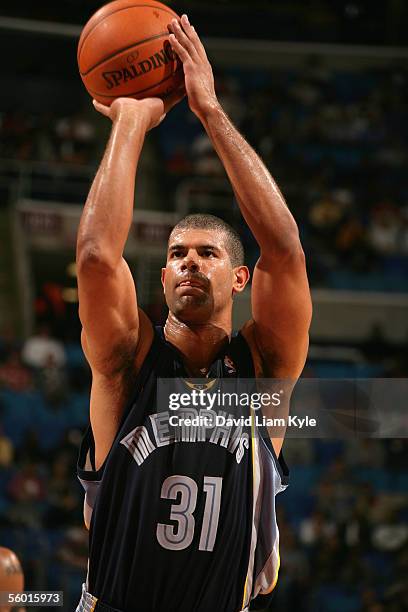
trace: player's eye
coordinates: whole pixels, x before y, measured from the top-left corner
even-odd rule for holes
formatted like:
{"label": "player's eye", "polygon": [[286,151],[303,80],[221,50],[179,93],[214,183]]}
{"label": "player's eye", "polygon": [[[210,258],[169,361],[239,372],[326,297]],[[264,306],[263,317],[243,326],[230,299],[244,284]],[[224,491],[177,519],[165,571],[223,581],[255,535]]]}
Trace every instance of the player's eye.
{"label": "player's eye", "polygon": [[171,258],[177,258],[182,256],[182,252],[178,250],[174,251],[172,251],[171,256]]}
{"label": "player's eye", "polygon": [[215,254],[212,250],[208,249],[203,252],[203,254],[206,258],[207,257],[215,256]]}

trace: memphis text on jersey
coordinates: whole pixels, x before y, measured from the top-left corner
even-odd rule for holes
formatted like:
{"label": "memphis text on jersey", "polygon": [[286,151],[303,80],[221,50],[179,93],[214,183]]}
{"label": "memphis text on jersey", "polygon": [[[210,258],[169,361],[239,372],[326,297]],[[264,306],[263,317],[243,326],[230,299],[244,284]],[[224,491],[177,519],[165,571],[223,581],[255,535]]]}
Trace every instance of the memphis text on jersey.
{"label": "memphis text on jersey", "polygon": [[184,421],[175,427],[171,425],[171,418],[176,416],[168,411],[150,414],[145,425],[138,426],[120,441],[128,450],[139,466],[157,449],[164,446],[181,442],[195,443],[208,441],[209,443],[219,445],[235,456],[238,465],[249,448],[251,432],[250,427],[246,429],[245,424],[235,425],[231,423],[227,425],[217,425],[216,416],[222,416],[226,417],[226,413],[222,411],[218,414],[214,411],[206,409],[197,410],[191,407],[182,411],[175,417],[179,419],[181,414],[190,419],[200,416],[211,420],[207,427],[205,419],[201,425],[187,425]]}

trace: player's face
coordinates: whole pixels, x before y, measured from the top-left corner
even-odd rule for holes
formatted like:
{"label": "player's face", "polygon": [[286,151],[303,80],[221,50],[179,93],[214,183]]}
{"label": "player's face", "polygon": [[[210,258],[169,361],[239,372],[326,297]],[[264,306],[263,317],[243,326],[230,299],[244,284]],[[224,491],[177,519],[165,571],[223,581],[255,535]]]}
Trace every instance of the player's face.
{"label": "player's face", "polygon": [[232,296],[234,288],[235,275],[228,253],[225,248],[226,237],[224,233],[198,229],[185,229],[172,234],[169,244],[166,267],[162,271],[162,280],[166,301],[170,311],[177,316],[180,320],[201,322],[209,319],[214,315],[225,309],[232,309]]}

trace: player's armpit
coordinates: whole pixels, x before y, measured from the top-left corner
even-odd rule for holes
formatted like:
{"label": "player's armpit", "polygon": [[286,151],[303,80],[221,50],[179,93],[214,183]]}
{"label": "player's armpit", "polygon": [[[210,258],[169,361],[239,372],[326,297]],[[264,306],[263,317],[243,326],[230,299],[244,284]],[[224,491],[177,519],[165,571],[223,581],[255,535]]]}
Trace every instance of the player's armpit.
{"label": "player's armpit", "polygon": [[115,267],[89,257],[79,257],[77,267],[79,299],[79,314],[83,329],[81,338],[84,353],[92,369],[106,376],[115,374],[132,353],[136,356],[138,348],[141,344],[141,333],[149,332],[149,322],[145,314],[141,325],[141,316],[137,306],[136,290],[133,278],[127,263],[122,257]]}
{"label": "player's armpit", "polygon": [[302,372],[307,355],[309,340],[309,331],[312,315],[312,305],[303,251],[300,248],[294,252],[277,260],[261,256],[256,265],[254,270],[251,294],[254,338],[263,363],[264,376],[272,376],[276,378],[284,378],[297,379]]}

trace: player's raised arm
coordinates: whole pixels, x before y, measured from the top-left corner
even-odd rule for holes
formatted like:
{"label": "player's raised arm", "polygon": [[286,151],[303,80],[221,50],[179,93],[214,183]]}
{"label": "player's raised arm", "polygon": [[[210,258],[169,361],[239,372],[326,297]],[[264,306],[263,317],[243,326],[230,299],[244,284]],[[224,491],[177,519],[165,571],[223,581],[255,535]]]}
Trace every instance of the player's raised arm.
{"label": "player's raised arm", "polygon": [[173,34],[170,39],[173,49],[183,62],[187,95],[190,107],[203,124],[225,168],[237,198],[241,211],[261,249],[261,255],[254,272],[252,287],[252,320],[243,331],[248,339],[253,340],[259,352],[257,375],[296,379],[302,371],[306,358],[312,309],[304,256],[296,223],[271,175],[256,153],[235,128],[221,107],[215,94],[213,74],[203,46],[194,28],[189,23],[187,17],[183,16],[180,23],[172,21],[170,28]]}
{"label": "player's raised arm", "polygon": [[102,464],[110,448],[117,430],[126,399],[125,377],[137,370],[139,356],[153,336],[152,326],[144,313],[138,310],[135,285],[129,268],[122,255],[132,222],[136,169],[146,133],[151,128],[158,124],[164,115],[164,105],[160,99],[148,99],[141,101],[119,98],[109,108],[94,102],[96,109],[112,120],[112,132],[103,158],[93,183],[82,214],[77,239],[77,267],[79,298],[79,314],[82,325],[81,339],[84,352],[92,370],[92,383],[90,407],[90,415],[95,444],[95,459],[97,468]]}
{"label": "player's raised arm", "polygon": [[146,131],[159,122],[164,113],[163,102],[157,98],[140,101],[119,98],[108,108],[94,101],[96,109],[112,119],[112,132],[103,158],[93,183],[82,214],[77,239],[77,265],[79,296],[79,314],[83,328],[82,341],[84,351],[94,373],[110,376],[121,366],[124,354],[135,349],[139,340],[140,322],[133,278],[123,255],[124,248],[132,221],[136,170]]}

